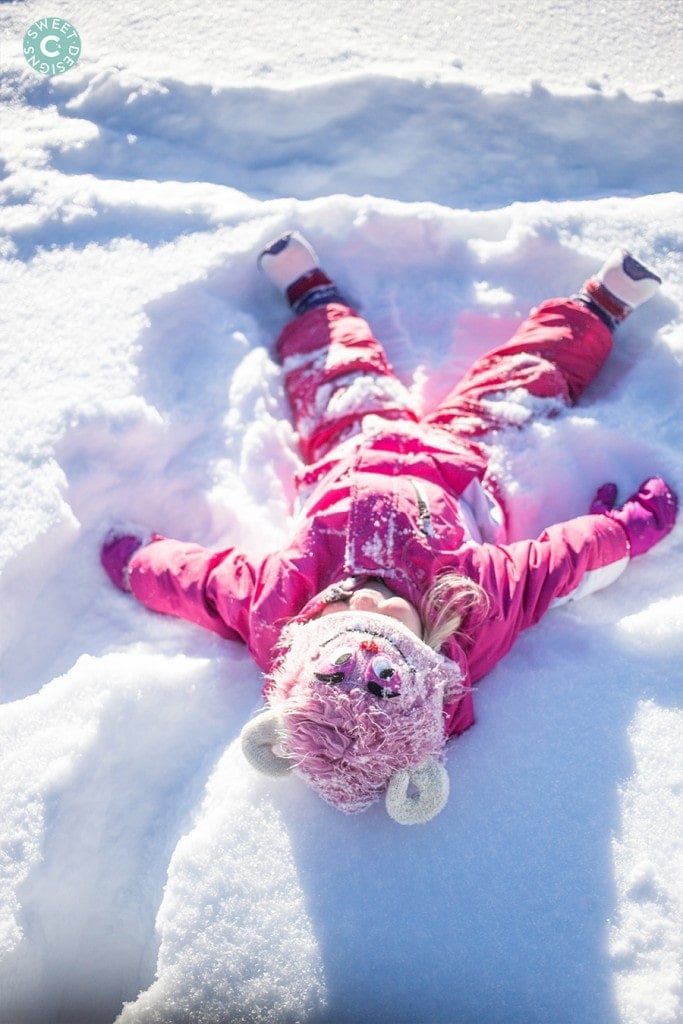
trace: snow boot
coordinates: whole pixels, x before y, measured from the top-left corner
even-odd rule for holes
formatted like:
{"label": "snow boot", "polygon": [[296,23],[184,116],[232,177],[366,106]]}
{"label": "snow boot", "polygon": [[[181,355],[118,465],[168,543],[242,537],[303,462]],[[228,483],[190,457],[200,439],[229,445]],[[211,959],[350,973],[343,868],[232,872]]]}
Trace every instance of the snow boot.
{"label": "snow boot", "polygon": [[268,244],[258,257],[257,264],[275,286],[284,293],[294,313],[298,315],[316,307],[332,302],[345,303],[334,283],[320,267],[317,255],[309,243],[297,231],[289,231]]}
{"label": "snow boot", "polygon": [[661,283],[661,279],[625,249],[619,248],[613,251],[595,276],[586,281],[576,298],[592,309],[612,331],[636,308],[654,295]]}

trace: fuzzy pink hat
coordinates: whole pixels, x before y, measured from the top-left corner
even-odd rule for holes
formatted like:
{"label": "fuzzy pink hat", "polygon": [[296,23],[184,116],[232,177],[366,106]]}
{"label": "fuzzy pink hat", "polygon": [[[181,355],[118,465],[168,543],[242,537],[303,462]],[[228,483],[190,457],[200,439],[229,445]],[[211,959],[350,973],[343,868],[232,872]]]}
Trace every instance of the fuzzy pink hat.
{"label": "fuzzy pink hat", "polygon": [[448,778],[443,763],[444,750],[443,705],[462,691],[462,675],[456,663],[432,650],[402,624],[384,615],[349,611],[289,625],[282,639],[287,651],[272,672],[267,697],[270,706],[243,729],[242,747],[250,763],[269,775],[283,775],[293,769],[329,803],[348,813],[362,811],[384,794],[389,815],[404,824],[427,821],[442,809],[448,797]]}

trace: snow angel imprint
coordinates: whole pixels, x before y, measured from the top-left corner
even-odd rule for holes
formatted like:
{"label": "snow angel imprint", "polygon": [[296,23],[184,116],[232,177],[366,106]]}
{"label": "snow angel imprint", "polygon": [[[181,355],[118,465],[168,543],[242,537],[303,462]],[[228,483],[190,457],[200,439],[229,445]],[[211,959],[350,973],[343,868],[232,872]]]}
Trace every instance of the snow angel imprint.
{"label": "snow angel imprint", "polygon": [[614,328],[660,286],[659,278],[625,250],[617,249],[573,297],[546,300],[521,325],[510,341],[479,358],[436,409],[420,417],[365,320],[347,304],[306,240],[291,231],[268,245],[257,262],[286,297],[294,315],[276,341],[305,467],[299,481],[304,507],[288,546],[257,561],[233,546],[220,551],[155,535],[148,540],[114,529],[102,547],[102,563],[112,581],[151,609],[182,617],[246,645],[265,675],[265,708],[244,727],[241,746],[252,765],[271,776],[299,775],[330,804],[348,812],[361,811],[382,796],[391,817],[403,824],[426,822],[441,810],[449,797],[444,744],[475,721],[471,687],[505,655],[521,631],[538,621],[555,603],[589,594],[617,579],[632,558],[645,553],[674,527],[677,497],[661,478],[652,477],[619,507],[614,483],[601,486],[587,514],[549,527],[538,538],[508,541],[506,500],[487,463],[487,436],[518,421],[519,397],[531,396],[528,409],[557,408],[576,402],[610,354]]}

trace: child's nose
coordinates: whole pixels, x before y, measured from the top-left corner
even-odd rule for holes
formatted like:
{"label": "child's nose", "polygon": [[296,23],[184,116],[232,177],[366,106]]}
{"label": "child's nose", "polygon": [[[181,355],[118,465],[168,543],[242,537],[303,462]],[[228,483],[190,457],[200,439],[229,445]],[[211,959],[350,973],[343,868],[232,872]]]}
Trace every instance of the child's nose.
{"label": "child's nose", "polygon": [[349,603],[350,607],[357,610],[377,610],[381,599],[378,595],[368,591],[361,590],[352,594]]}

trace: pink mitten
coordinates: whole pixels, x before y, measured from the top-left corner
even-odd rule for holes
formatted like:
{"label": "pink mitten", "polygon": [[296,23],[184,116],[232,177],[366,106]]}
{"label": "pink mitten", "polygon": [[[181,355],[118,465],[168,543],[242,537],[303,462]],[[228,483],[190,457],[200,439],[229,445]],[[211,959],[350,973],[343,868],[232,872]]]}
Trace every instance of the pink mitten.
{"label": "pink mitten", "polygon": [[616,501],[617,493],[617,485],[613,483],[605,483],[597,491],[590,508],[590,513],[595,514],[604,513],[613,509]]}
{"label": "pink mitten", "polygon": [[136,536],[128,534],[121,534],[113,530],[106,537],[100,552],[101,563],[112,583],[120,590],[124,592],[131,592],[128,576],[128,567],[131,557],[143,544],[143,540]]}
{"label": "pink mitten", "polygon": [[678,503],[676,495],[662,478],[650,478],[643,483],[638,492],[634,493],[620,508],[614,508],[617,491],[616,485],[609,483],[599,488],[590,509],[591,513],[607,515],[620,524],[625,531],[629,541],[631,558],[643,554],[665,537],[672,529],[676,519]]}

